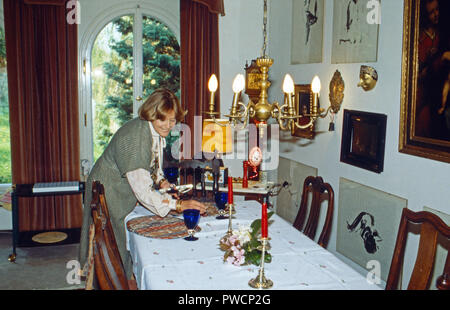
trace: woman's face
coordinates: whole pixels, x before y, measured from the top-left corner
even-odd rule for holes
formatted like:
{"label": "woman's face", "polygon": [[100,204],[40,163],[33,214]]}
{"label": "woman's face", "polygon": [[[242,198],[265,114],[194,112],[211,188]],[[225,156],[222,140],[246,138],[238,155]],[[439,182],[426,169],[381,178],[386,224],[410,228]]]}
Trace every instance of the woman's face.
{"label": "woman's face", "polygon": [[176,124],[175,111],[172,110],[167,113],[165,120],[159,120],[159,119],[152,121],[152,124],[155,130],[159,135],[166,138],[172,129]]}

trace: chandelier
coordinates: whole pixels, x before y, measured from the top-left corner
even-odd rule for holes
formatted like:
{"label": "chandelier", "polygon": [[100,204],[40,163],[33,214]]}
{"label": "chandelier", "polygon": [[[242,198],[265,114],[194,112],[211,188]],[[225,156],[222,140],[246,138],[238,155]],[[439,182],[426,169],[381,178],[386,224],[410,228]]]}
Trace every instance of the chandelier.
{"label": "chandelier", "polygon": [[[304,111],[297,111],[293,100],[295,88],[294,82],[290,74],[286,74],[283,84],[283,91],[285,94],[284,104],[280,106],[279,102],[269,103],[268,98],[268,89],[271,84],[268,78],[269,69],[274,60],[266,55],[267,39],[267,0],[264,0],[263,29],[263,39],[262,56],[256,59],[256,63],[260,70],[260,79],[258,82],[260,90],[259,99],[255,104],[251,99],[246,105],[240,101],[240,95],[245,86],[245,80],[243,74],[237,74],[233,82],[233,90],[234,94],[230,114],[225,115],[229,120],[229,124],[236,126],[238,123],[243,124],[243,128],[247,126],[249,118],[255,119],[258,126],[265,125],[270,118],[276,119],[282,131],[290,131],[296,128],[301,129],[307,129],[314,125],[316,119],[326,117],[329,112],[336,113],[340,110],[340,106],[331,105],[326,111],[319,107],[319,95],[321,88],[320,80],[318,76],[314,77],[311,84],[312,100],[310,100],[310,106],[309,113],[301,113]],[[225,126],[223,122],[219,123],[215,118],[221,113],[215,112],[214,101],[214,95],[218,86],[217,78],[213,73],[209,80],[208,87],[211,94],[208,111],[204,112],[208,116],[216,123],[221,126]],[[299,122],[299,118],[305,118],[309,118],[309,123],[302,125]]]}

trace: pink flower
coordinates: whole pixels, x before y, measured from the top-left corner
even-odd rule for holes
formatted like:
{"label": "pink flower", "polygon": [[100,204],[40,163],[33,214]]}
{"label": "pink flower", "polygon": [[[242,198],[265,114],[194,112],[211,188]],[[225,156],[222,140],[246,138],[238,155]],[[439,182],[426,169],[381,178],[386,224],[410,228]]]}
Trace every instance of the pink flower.
{"label": "pink flower", "polygon": [[228,239],[228,243],[231,245],[234,245],[238,239],[239,238],[235,235],[231,235]]}
{"label": "pink flower", "polygon": [[235,258],[231,256],[229,256],[226,260],[229,264],[233,264],[235,260]]}

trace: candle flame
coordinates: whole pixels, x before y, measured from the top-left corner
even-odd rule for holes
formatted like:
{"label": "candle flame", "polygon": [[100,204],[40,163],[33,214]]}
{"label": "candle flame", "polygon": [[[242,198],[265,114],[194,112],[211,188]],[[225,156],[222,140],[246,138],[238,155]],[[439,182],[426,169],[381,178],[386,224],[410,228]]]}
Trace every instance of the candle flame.
{"label": "candle flame", "polygon": [[238,93],[242,91],[244,88],[245,84],[245,80],[243,74],[237,74],[233,82],[233,87],[232,85],[233,91],[234,93]]}
{"label": "candle flame", "polygon": [[317,75],[313,78],[311,86],[312,92],[317,94],[318,93],[320,92],[321,88],[321,83],[319,78]]}
{"label": "candle flame", "polygon": [[210,78],[208,83],[208,87],[210,92],[215,92],[217,90],[218,86],[218,82],[217,78],[215,74],[212,74]]}
{"label": "candle flame", "polygon": [[290,94],[294,93],[294,87],[295,89],[293,78],[288,74],[287,73],[284,79],[283,86],[283,92]]}

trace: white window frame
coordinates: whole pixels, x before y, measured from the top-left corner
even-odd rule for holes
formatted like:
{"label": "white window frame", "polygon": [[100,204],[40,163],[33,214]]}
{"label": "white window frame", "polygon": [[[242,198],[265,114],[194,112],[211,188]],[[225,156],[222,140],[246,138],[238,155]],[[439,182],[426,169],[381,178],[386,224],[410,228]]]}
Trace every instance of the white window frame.
{"label": "white window frame", "polygon": [[[139,81],[143,79],[141,74],[136,75],[136,72],[142,72],[142,70],[135,70],[140,66],[142,69],[142,53],[137,51],[137,47],[142,45],[142,29],[142,16],[145,15],[156,19],[164,23],[174,34],[180,43],[180,18],[178,0],[171,0],[177,3],[175,12],[173,9],[175,5],[168,5],[167,1],[151,0],[132,1],[111,6],[110,0],[102,0],[105,4],[103,8],[84,32],[79,34],[78,73],[79,93],[80,147],[80,158],[82,162],[87,159],[89,169],[93,164],[93,127],[91,73],[91,55],[93,46],[98,35],[106,25],[118,17],[126,15],[135,15],[134,37],[136,42],[133,52],[136,57],[134,63],[134,81]],[[142,96],[142,83],[134,83],[133,92],[134,101],[132,106],[135,112],[141,103],[135,99],[139,96]],[[81,2],[81,23],[83,23],[83,2]],[[83,172],[80,166],[81,173],[83,177]],[[84,171],[84,176],[86,176],[86,171]]]}

